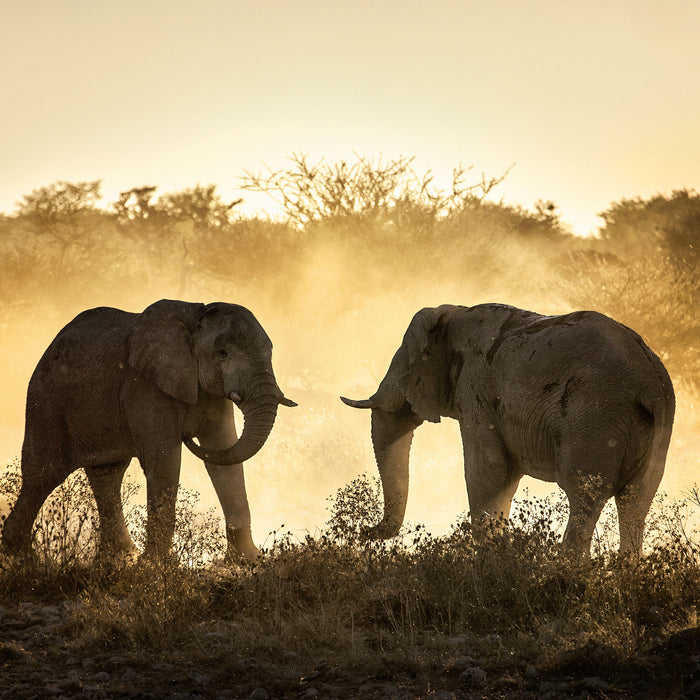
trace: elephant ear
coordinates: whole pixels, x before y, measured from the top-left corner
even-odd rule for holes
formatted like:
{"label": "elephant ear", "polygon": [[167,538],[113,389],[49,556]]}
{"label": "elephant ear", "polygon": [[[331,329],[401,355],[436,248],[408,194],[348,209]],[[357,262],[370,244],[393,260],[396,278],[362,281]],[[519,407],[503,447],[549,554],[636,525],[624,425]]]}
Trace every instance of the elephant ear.
{"label": "elephant ear", "polygon": [[447,305],[434,308],[424,308],[414,316],[405,334],[402,347],[405,351],[405,360],[406,364],[399,381],[400,389],[416,413],[425,420],[438,423],[449,405],[452,392],[450,374],[451,357],[447,341],[447,326],[453,307]]}
{"label": "elephant ear", "polygon": [[204,308],[203,304],[190,304],[178,301],[162,300],[146,308],[134,325],[129,340],[129,363],[139,374],[152,380],[163,392],[180,401],[191,404],[197,403],[199,387],[197,364],[193,350],[191,332]]}

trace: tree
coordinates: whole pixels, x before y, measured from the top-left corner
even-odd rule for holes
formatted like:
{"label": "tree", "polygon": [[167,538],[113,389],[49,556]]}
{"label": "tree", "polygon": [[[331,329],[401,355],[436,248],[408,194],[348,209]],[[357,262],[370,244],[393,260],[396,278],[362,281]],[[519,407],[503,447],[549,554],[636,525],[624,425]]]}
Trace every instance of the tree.
{"label": "tree", "polygon": [[299,228],[315,223],[351,219],[356,223],[365,220],[375,223],[397,223],[397,219],[406,219],[407,215],[436,219],[475,198],[481,201],[506,177],[484,178],[473,184],[465,184],[465,174],[470,170],[460,166],[454,170],[451,191],[444,191],[434,186],[431,170],[420,176],[412,169],[413,158],[401,156],[387,161],[358,156],[354,162],[340,161],[328,164],[322,160],[316,164],[311,164],[306,155],[294,153],[291,157],[291,167],[259,174],[244,173],[242,189],[268,193],[278,204],[287,222]]}
{"label": "tree", "polygon": [[101,180],[74,183],[59,181],[51,185],[34,190],[20,200],[18,207],[18,216],[38,234],[47,234],[59,240],[69,239],[75,236],[84,226],[88,218],[97,213],[96,202],[100,199]]}
{"label": "tree", "polygon": [[693,265],[697,264],[700,244],[700,196],[692,190],[673,190],[670,195],[657,194],[647,199],[639,197],[630,199],[625,199],[612,203],[608,209],[598,215],[603,218],[604,224],[599,231],[603,244],[613,252],[620,253],[638,252],[644,250],[668,255],[678,264]]}
{"label": "tree", "polygon": [[197,230],[216,229],[221,229],[230,222],[231,210],[243,201],[241,199],[237,199],[230,203],[225,203],[216,192],[216,185],[203,186],[198,184],[194,187],[161,196],[157,203],[157,209],[170,219],[177,221],[191,221]]}
{"label": "tree", "polygon": [[117,220],[121,226],[125,226],[132,222],[142,222],[150,218],[153,212],[153,208],[151,200],[157,188],[156,186],[142,186],[121,192],[116,203],[113,206]]}

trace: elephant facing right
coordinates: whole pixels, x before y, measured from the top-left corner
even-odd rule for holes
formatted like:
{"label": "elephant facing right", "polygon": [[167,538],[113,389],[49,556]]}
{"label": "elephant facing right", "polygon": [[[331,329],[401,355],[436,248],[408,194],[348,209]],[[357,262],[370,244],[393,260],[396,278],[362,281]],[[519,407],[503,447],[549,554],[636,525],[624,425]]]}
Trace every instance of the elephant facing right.
{"label": "elephant facing right", "polygon": [[487,304],[470,307],[448,305],[423,309],[414,316],[377,392],[366,401],[342,400],[351,407],[371,409],[371,435],[384,493],[384,517],[368,534],[379,539],[395,536],[402,525],[407,501],[409,452],[414,431],[424,420],[439,422],[442,415],[459,421],[463,444],[465,477],[472,520],[477,523],[485,517],[509,517],[512,498],[523,475],[559,484],[569,500],[570,512],[564,536],[564,547],[579,554],[588,554],[595,527],[605,502],[614,496],[619,518],[621,552],[641,552],[645,518],[663,475],[675,411],[675,396],[670,378],[661,361],[634,331],[597,312],[581,311],[559,316],[546,316],[505,305]]}

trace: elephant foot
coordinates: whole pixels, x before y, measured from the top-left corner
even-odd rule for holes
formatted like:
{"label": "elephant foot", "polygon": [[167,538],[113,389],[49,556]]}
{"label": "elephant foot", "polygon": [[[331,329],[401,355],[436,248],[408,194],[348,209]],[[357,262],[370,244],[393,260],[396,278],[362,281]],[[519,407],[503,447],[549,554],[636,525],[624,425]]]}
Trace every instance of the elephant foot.
{"label": "elephant foot", "polygon": [[118,545],[101,545],[98,552],[98,559],[100,562],[122,564],[130,564],[136,562],[139,557],[139,552],[134,543],[130,541],[128,544]]}
{"label": "elephant foot", "polygon": [[258,562],[261,556],[260,551],[253,542],[250,527],[236,528],[229,526],[227,529],[227,550],[225,558],[225,563],[246,564],[254,564]]}
{"label": "elephant foot", "polygon": [[137,566],[149,569],[168,570],[180,568],[180,561],[175,552],[171,549],[166,550],[158,549],[152,549],[146,548],[142,554],[136,556],[136,560]]}
{"label": "elephant foot", "polygon": [[361,533],[362,537],[367,540],[377,540],[390,539],[397,536],[399,533],[401,528],[401,524],[389,523],[385,521],[381,521],[378,525],[364,528]]}

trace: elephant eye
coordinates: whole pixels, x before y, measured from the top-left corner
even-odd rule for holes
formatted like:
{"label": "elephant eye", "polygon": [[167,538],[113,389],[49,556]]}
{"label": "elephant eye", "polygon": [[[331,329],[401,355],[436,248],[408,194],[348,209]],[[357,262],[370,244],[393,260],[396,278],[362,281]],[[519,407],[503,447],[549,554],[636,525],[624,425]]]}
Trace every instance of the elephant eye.
{"label": "elephant eye", "polygon": [[221,348],[217,350],[217,354],[219,358],[223,359],[227,357],[228,356],[228,352],[225,348]]}

